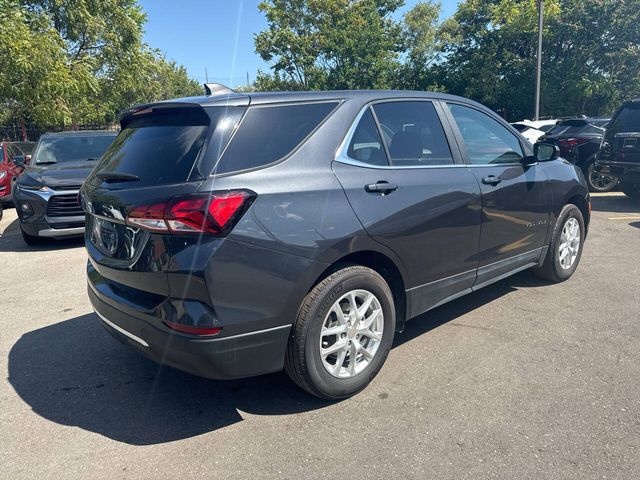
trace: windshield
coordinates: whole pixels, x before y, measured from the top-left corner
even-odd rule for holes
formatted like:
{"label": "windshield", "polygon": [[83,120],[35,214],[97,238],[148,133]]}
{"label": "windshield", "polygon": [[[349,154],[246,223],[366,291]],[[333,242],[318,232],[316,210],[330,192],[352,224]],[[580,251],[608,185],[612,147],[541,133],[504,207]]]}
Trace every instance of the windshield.
{"label": "windshield", "polygon": [[111,135],[94,135],[47,137],[41,139],[34,155],[34,160],[35,164],[44,164],[68,162],[88,161],[92,161],[100,159],[114,139],[116,134]]}

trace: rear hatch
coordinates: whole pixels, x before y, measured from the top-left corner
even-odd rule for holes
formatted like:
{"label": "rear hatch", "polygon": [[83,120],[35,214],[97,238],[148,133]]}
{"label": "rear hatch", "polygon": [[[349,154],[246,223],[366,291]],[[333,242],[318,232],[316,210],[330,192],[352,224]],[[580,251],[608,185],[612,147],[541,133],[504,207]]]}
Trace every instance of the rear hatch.
{"label": "rear hatch", "polygon": [[572,119],[561,121],[537,141],[557,145],[560,149],[561,157],[571,160],[577,153],[577,148],[590,142],[594,144],[593,148],[597,149],[606,130],[593,124],[587,119]]}
{"label": "rear hatch", "polygon": [[606,137],[605,152],[611,161],[629,163],[640,163],[640,102],[636,101],[627,103],[620,108],[612,120],[611,125],[607,132]]}
{"label": "rear hatch", "polygon": [[179,270],[174,257],[179,250],[199,241],[197,236],[166,235],[155,232],[153,228],[141,228],[127,219],[135,211],[147,216],[155,210],[162,209],[174,198],[194,194],[208,176],[244,112],[248,98],[243,101],[237,101],[232,105],[203,107],[197,104],[173,103],[161,103],[134,109],[123,116],[121,132],[86,181],[81,192],[81,200],[87,216],[85,240],[90,259],[89,272],[90,281],[95,288],[109,290],[110,296],[117,294],[119,301],[141,310],[151,310],[171,293],[167,273],[170,269]]}

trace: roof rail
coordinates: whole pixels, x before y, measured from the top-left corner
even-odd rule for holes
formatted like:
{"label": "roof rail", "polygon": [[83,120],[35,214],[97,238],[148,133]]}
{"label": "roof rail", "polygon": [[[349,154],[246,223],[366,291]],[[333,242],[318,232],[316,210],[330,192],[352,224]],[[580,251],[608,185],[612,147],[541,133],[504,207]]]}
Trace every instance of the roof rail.
{"label": "roof rail", "polygon": [[214,83],[205,83],[204,86],[207,97],[208,96],[223,94],[236,93],[234,90],[222,84]]}

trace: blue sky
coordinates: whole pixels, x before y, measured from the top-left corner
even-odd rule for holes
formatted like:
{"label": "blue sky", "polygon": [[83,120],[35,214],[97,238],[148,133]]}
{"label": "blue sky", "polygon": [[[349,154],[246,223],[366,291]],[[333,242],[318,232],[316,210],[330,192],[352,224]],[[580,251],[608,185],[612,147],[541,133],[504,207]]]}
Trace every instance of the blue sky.
{"label": "blue sky", "polygon": [[[260,0],[139,0],[147,13],[148,19],[145,28],[145,40],[151,47],[160,49],[166,53],[167,57],[185,66],[190,76],[203,83],[205,79],[205,67],[208,71],[209,81],[235,86],[246,83],[247,72],[252,82],[259,68],[268,72],[268,66],[254,51],[253,35],[266,28],[266,20],[256,7]],[[443,17],[449,16],[455,12],[458,0],[442,1]],[[398,17],[409,8],[419,0],[406,0],[405,5],[398,13]]]}

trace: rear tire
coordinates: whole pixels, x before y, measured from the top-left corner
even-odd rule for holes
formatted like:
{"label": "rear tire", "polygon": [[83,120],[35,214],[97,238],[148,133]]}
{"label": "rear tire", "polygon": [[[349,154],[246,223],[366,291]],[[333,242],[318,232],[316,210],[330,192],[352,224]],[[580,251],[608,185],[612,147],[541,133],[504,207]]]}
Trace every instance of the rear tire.
{"label": "rear tire", "polygon": [[640,199],[640,183],[630,182],[624,182],[621,186],[623,193],[628,197],[636,199]]}
{"label": "rear tire", "polygon": [[324,279],[309,292],[303,301],[289,339],[285,360],[285,370],[294,382],[309,393],[323,399],[335,400],[349,397],[364,389],[378,373],[385,361],[393,343],[395,328],[395,309],[391,290],[383,278],[374,270],[361,266],[348,266],[337,271]]}
{"label": "rear tire", "polygon": [[40,237],[33,236],[28,234],[20,227],[20,229],[23,239],[27,245],[32,246],[40,245],[44,243],[45,243],[46,240]]}
{"label": "rear tire", "polygon": [[578,207],[572,204],[567,204],[561,211],[553,231],[551,242],[543,263],[539,268],[534,269],[536,275],[551,282],[558,283],[566,280],[572,276],[580,261],[584,243],[585,233],[584,217]]}
{"label": "rear tire", "polygon": [[618,183],[618,178],[612,176],[599,174],[595,169],[595,162],[593,161],[586,167],[585,175],[589,188],[590,192],[608,192],[614,189]]}

